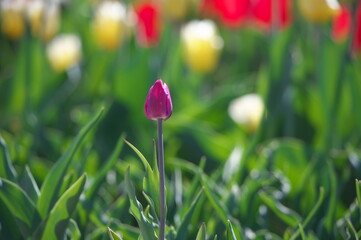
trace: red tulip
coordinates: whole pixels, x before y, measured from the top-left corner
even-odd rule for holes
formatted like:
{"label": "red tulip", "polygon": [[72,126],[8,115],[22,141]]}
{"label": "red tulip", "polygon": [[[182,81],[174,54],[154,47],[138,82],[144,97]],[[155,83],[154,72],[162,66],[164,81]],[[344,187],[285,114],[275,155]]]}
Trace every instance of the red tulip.
{"label": "red tulip", "polygon": [[358,54],[361,52],[361,3],[359,3],[356,11],[354,31],[354,36],[352,44],[352,49],[353,53]]}
{"label": "red tulip", "polygon": [[137,26],[136,33],[137,39],[140,45],[145,47],[149,47],[153,46],[158,43],[160,33],[159,8],[155,3],[148,1],[142,2],[135,6],[135,12],[137,16]]}
{"label": "red tulip", "polygon": [[155,82],[155,83],[150,89],[148,95],[146,99],[145,106],[144,108],[146,117],[152,120],[166,120],[171,116],[172,112],[172,103],[170,93],[168,87],[165,83],[163,83],[161,79],[160,79]]}
{"label": "red tulip", "polygon": [[252,12],[252,21],[259,27],[265,29],[271,29],[273,23],[276,28],[280,28],[282,29],[286,27],[290,24],[291,20],[291,5],[289,0],[256,0],[253,5]]}
{"label": "red tulip", "polygon": [[332,27],[332,36],[335,41],[344,41],[349,33],[351,24],[351,13],[349,9],[345,6],[342,6],[340,14],[334,19]]}
{"label": "red tulip", "polygon": [[221,22],[225,25],[229,27],[238,27],[247,20],[249,13],[251,1],[249,0],[203,0],[201,4],[201,12],[203,16],[208,17],[215,17],[219,18]]}
{"label": "red tulip", "polygon": [[216,0],[215,3],[216,8],[219,12],[221,21],[227,26],[232,27],[237,27],[241,25],[247,18],[249,14],[249,10],[251,4],[249,0]]}

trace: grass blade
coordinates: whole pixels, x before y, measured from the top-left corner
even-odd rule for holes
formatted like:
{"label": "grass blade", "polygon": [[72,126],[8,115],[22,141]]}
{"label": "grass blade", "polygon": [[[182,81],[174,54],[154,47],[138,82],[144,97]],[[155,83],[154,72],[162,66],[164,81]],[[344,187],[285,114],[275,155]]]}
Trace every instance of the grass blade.
{"label": "grass blade", "polygon": [[196,240],[206,240],[206,227],[204,223],[203,223],[200,228],[197,235]]}
{"label": "grass blade", "polygon": [[120,235],[119,235],[110,228],[108,226],[108,232],[111,239],[112,240],[123,240]]}
{"label": "grass blade", "polygon": [[260,192],[259,195],[261,199],[283,222],[292,227],[296,227],[301,220],[300,216],[290,209],[285,207],[285,206],[270,197],[263,192]]}
{"label": "grass blade", "polygon": [[237,240],[237,239],[234,232],[231,221],[229,219],[228,221],[227,228],[226,239],[229,240]]}
{"label": "grass blade", "polygon": [[37,207],[40,214],[43,219],[45,218],[49,211],[55,203],[56,199],[57,198],[65,175],[69,167],[74,154],[80,145],[82,141],[87,134],[95,125],[99,120],[104,110],[102,108],[93,119],[84,127],[80,131],[70,146],[65,154],[56,162],[47,175],[42,186]]}

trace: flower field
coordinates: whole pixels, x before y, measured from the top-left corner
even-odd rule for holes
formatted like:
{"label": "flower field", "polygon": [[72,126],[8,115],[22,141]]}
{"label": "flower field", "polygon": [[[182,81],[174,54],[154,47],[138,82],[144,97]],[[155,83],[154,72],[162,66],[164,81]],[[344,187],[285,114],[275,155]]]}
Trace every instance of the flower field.
{"label": "flower field", "polygon": [[8,240],[27,239],[122,239],[126,240],[249,239],[361,239],[361,64],[361,0],[353,0],[55,0],[0,0],[0,239]]}

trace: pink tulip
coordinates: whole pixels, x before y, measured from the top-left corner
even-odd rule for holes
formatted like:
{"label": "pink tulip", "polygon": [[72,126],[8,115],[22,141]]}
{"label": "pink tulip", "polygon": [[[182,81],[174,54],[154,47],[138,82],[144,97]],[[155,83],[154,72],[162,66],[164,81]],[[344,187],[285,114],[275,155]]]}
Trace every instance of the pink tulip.
{"label": "pink tulip", "polygon": [[146,117],[152,120],[161,120],[165,121],[166,120],[171,116],[172,112],[172,103],[170,93],[168,87],[165,83],[163,83],[161,79],[160,79],[155,82],[155,83],[150,89],[148,95],[146,99],[144,110],[145,110]]}

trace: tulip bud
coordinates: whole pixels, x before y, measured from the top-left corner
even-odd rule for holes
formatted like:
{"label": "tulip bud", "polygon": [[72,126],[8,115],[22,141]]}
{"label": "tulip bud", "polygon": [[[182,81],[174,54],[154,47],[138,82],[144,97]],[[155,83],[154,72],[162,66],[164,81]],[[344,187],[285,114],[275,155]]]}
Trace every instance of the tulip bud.
{"label": "tulip bud", "polygon": [[69,34],[58,35],[48,46],[47,49],[47,55],[49,59],[50,63],[54,70],[59,72],[64,71],[75,65],[79,62],[81,55],[81,44],[80,40],[77,36]]}
{"label": "tulip bud", "polygon": [[197,72],[204,73],[212,71],[216,66],[218,62],[219,53],[223,46],[223,41],[217,32],[215,24],[210,20],[204,20],[202,21],[192,21],[182,28],[181,35],[182,41],[185,60],[189,67],[193,70]]}
{"label": "tulip bud", "polygon": [[126,26],[125,22],[126,16],[126,10],[123,4],[117,2],[105,1],[100,3],[96,11],[95,18],[93,24],[93,31],[96,42],[100,47],[109,50],[115,50],[121,43],[126,33]]}
{"label": "tulip bud", "polygon": [[25,30],[25,24],[23,15],[24,1],[20,0],[3,0],[5,1],[1,1],[1,7],[0,5],[1,11],[1,28],[3,33],[11,39],[15,40],[20,38],[23,34]]}
{"label": "tulip bud", "polygon": [[264,105],[262,100],[260,96],[256,94],[248,94],[234,100],[230,103],[228,111],[231,118],[237,123],[245,127],[246,130],[250,133],[254,132],[257,130],[263,115],[264,109]]}
{"label": "tulip bud", "polygon": [[338,15],[340,10],[341,10],[340,6],[337,0],[299,0],[298,3],[300,11],[304,18],[309,21],[315,23],[324,23],[329,21]]}
{"label": "tulip bud", "polygon": [[166,120],[171,116],[172,112],[172,103],[170,93],[168,87],[165,82],[164,84],[161,79],[160,79],[155,82],[155,83],[150,89],[146,99],[145,106],[144,108],[146,117],[152,120]]}
{"label": "tulip bud", "polygon": [[54,3],[46,3],[42,0],[34,0],[28,3],[27,13],[29,20],[31,28],[32,34],[35,36],[41,37],[44,41],[49,41],[55,35],[59,28],[59,8],[58,4]]}
{"label": "tulip bud", "polygon": [[170,20],[177,21],[183,19],[187,13],[188,5],[190,4],[189,1],[190,0],[161,0],[162,8],[163,11],[167,18],[172,19]]}

